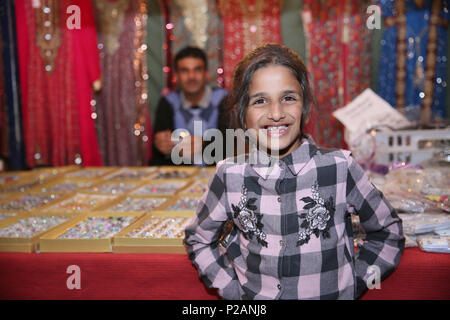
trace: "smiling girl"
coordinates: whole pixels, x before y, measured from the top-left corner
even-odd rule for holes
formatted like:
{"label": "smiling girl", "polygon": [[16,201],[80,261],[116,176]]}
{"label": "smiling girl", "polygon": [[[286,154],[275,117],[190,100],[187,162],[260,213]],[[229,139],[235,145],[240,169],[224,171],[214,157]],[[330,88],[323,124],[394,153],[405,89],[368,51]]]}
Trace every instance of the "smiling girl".
{"label": "smiling girl", "polygon": [[[252,131],[259,147],[251,149],[247,155],[220,162],[206,192],[201,200],[194,220],[186,230],[185,244],[190,258],[207,286],[215,288],[224,299],[355,299],[365,291],[372,276],[371,270],[380,270],[381,280],[388,276],[398,265],[404,246],[401,220],[379,190],[374,187],[362,169],[351,156],[350,151],[325,149],[316,146],[312,138],[302,132],[312,106],[312,96],[306,69],[300,58],[291,50],[281,45],[269,44],[256,49],[245,57],[237,66],[230,101],[243,128]],[[353,245],[351,218],[349,212],[357,213],[367,236],[365,244],[355,253]],[[224,225],[230,225],[231,221],[233,228],[226,241],[220,241]]]}

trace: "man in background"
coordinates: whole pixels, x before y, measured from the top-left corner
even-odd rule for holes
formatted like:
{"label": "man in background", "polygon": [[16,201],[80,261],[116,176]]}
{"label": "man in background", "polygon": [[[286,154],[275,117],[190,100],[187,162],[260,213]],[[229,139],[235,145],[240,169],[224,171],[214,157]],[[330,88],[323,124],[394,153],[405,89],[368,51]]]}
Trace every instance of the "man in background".
{"label": "man in background", "polygon": [[209,129],[225,129],[223,110],[225,97],[229,94],[227,90],[220,88],[213,88],[207,84],[208,78],[208,61],[204,51],[195,47],[186,47],[175,55],[174,68],[178,89],[161,97],[157,109],[154,130],[153,154],[150,165],[173,165],[171,153],[177,142],[171,140],[172,132],[177,129],[186,129],[190,135],[185,137],[181,143],[185,145],[190,144],[190,148],[181,148],[185,150],[190,150],[190,154],[183,154],[183,157],[193,159],[195,154],[200,154],[205,146],[202,137],[194,134],[194,121],[201,121],[202,127],[202,134]]}

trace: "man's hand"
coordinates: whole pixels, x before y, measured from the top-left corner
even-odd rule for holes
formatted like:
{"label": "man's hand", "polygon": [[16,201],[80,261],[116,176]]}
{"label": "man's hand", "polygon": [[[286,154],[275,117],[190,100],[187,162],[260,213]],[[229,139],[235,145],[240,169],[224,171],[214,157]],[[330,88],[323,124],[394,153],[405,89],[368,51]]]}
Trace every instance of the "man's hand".
{"label": "man's hand", "polygon": [[171,152],[175,144],[171,139],[171,134],[173,133],[169,130],[164,130],[166,131],[161,131],[156,133],[155,136],[155,146],[161,153],[165,155],[169,155]]}
{"label": "man's hand", "polygon": [[186,158],[192,158],[193,160],[194,155],[197,154],[201,153],[203,149],[203,141],[201,137],[194,136],[191,135],[185,136],[179,144],[179,147],[181,151],[182,156]]}

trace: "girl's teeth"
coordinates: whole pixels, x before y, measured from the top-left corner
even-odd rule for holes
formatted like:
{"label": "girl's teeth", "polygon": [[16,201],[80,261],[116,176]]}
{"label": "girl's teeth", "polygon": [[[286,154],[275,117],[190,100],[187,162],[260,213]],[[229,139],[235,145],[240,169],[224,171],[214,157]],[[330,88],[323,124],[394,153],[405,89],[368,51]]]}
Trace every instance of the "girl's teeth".
{"label": "girl's teeth", "polygon": [[279,137],[283,135],[287,131],[288,127],[289,126],[272,126],[267,128],[267,134],[272,137]]}
{"label": "girl's teeth", "polygon": [[271,131],[283,130],[287,128],[287,126],[278,126],[276,127],[269,127],[268,129]]}

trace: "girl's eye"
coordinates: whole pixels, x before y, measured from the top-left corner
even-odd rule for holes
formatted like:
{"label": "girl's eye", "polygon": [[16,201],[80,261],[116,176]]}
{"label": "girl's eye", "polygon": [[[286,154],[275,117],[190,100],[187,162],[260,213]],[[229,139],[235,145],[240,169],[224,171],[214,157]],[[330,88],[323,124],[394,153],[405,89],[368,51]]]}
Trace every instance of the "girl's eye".
{"label": "girl's eye", "polygon": [[255,100],[252,104],[254,105],[261,104],[265,103],[265,100],[261,98],[262,99],[259,99]]}
{"label": "girl's eye", "polygon": [[297,99],[295,97],[291,96],[287,96],[283,98],[283,101],[296,101]]}

